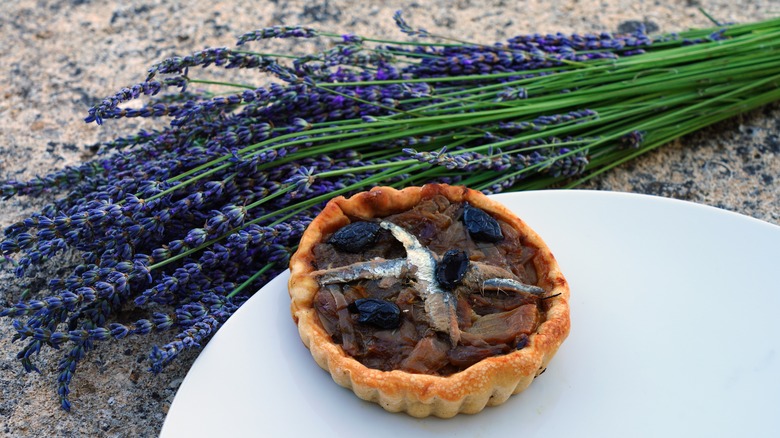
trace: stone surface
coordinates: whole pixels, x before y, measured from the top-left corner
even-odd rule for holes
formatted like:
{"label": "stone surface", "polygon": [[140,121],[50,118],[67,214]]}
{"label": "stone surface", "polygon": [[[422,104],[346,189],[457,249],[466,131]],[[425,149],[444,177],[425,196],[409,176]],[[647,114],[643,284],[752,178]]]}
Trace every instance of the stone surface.
{"label": "stone surface", "polygon": [[[430,31],[467,40],[489,43],[519,34],[535,32],[588,32],[630,30],[641,24],[664,33],[711,25],[697,7],[724,21],[745,22],[768,18],[780,12],[778,0],[670,0],[642,1],[616,0],[506,1],[500,0],[362,1],[338,0],[245,2],[212,0],[173,1],[5,0],[0,7],[0,178],[25,179],[91,157],[88,146],[153,124],[148,121],[128,120],[99,127],[82,123],[87,108],[124,86],[141,81],[150,65],[166,57],[211,47],[232,45],[241,32],[278,24],[303,24],[337,32],[401,38],[390,19],[394,10],[403,9],[411,22]],[[15,357],[17,345],[10,342],[13,332],[5,320],[0,326],[0,433],[9,436],[84,436],[137,437],[157,435],[176,391],[198,352],[187,352],[158,376],[146,371],[150,345],[165,343],[169,334],[105,343],[80,364],[72,389],[73,412],[60,411],[54,390],[57,354],[42,351],[40,361],[41,375],[25,374]],[[775,105],[720,124],[666,146],[589,182],[585,188],[643,193],[688,200],[730,210],[774,223],[780,223],[780,159],[780,106]],[[0,225],[5,226],[35,210],[43,201],[15,198],[1,203]],[[19,296],[6,272],[0,278],[0,302]],[[278,41],[271,49],[281,51],[300,50],[319,44],[313,41],[295,48]],[[56,275],[58,266],[51,266],[51,275]]]}

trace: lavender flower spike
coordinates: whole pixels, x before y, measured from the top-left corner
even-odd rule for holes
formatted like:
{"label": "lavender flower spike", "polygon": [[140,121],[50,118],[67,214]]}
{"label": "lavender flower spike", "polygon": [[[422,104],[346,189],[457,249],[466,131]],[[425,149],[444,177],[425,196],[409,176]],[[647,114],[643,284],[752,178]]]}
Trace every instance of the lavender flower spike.
{"label": "lavender flower spike", "polygon": [[398,27],[402,32],[411,36],[428,37],[431,35],[427,30],[423,29],[414,29],[406,22],[402,16],[402,11],[398,10],[393,14],[393,19]]}
{"label": "lavender flower spike", "polygon": [[319,35],[317,30],[312,28],[300,26],[272,26],[245,33],[238,38],[236,45],[240,45],[239,46],[251,41],[274,38],[311,38]]}

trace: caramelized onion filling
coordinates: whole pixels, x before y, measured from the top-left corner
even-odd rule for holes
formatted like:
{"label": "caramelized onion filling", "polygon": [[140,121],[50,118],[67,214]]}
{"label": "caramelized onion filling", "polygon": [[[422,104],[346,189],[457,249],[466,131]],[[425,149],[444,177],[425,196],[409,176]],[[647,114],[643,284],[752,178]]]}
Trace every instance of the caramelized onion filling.
{"label": "caramelized onion filling", "polygon": [[[495,241],[496,230],[491,230],[489,240],[469,230],[472,224],[464,223],[464,210],[474,208],[462,203],[453,203],[443,196],[438,195],[422,201],[412,210],[382,218],[412,234],[439,261],[452,259],[460,265],[439,269],[440,289],[445,295],[443,300],[453,299],[450,309],[457,324],[457,337],[434,328],[431,320],[448,315],[431,315],[431,309],[419,291],[419,279],[415,277],[415,265],[401,267],[386,262],[410,257],[404,245],[386,228],[362,227],[374,233],[364,248],[356,248],[351,242],[346,245],[326,239],[314,248],[316,269],[349,271],[379,269],[375,275],[347,277],[341,282],[335,280],[322,284],[314,300],[314,307],[325,330],[349,355],[369,368],[446,376],[462,370],[487,357],[504,354],[526,346],[530,334],[534,333],[544,317],[544,299],[538,294],[486,286],[486,279],[503,278],[530,285],[537,284],[537,274],[533,261],[536,251],[516,230],[506,223],[496,220],[503,238]],[[391,320],[395,326],[391,328],[370,323],[373,319],[359,312],[385,312],[379,316],[381,321]],[[468,256],[465,267],[460,251]],[[353,230],[346,234],[353,240]]]}

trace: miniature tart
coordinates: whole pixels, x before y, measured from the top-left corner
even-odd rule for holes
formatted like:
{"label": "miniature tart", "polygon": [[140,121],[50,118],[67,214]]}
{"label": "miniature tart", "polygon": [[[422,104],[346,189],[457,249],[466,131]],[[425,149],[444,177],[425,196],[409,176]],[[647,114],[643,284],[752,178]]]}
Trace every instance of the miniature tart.
{"label": "miniature tart", "polygon": [[340,197],[331,200],[306,230],[290,263],[291,275],[289,283],[292,315],[303,341],[321,367],[330,372],[334,380],[363,399],[380,404],[385,410],[423,417],[431,415],[446,418],[462,413],[477,413],[487,406],[497,405],[525,389],[542,372],[569,333],[569,288],[552,254],[540,237],[503,205],[470,188],[438,184],[399,190],[381,186],[348,198]]}

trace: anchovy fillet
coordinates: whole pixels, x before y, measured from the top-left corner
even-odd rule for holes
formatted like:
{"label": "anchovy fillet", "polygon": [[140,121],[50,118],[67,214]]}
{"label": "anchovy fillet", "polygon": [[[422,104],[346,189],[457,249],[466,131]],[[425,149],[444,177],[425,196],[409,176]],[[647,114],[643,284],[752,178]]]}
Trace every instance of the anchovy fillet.
{"label": "anchovy fillet", "polygon": [[519,278],[510,271],[500,267],[486,264],[481,262],[471,262],[467,271],[462,281],[463,286],[473,290],[495,290],[519,293],[528,293],[536,295],[542,295],[545,291],[543,288],[521,282]]}
{"label": "anchovy fillet", "polygon": [[357,280],[380,279],[387,277],[400,277],[408,270],[407,261],[403,259],[393,259],[389,260],[381,259],[376,259],[371,261],[354,263],[346,266],[317,271],[313,272],[321,285],[326,285],[338,283],[344,283]]}
{"label": "anchovy fillet", "polygon": [[456,299],[451,293],[441,288],[435,278],[436,260],[434,253],[422,245],[415,236],[396,224],[386,221],[381,221],[380,226],[390,231],[397,240],[402,243],[407,253],[407,263],[417,268],[413,274],[419,286],[417,289],[423,300],[426,313],[430,319],[434,330],[448,334],[453,345],[457,344],[460,338],[460,333],[456,313]]}
{"label": "anchovy fillet", "polygon": [[516,292],[524,292],[536,295],[542,295],[545,291],[543,288],[533,285],[526,284],[509,278],[494,278],[485,280],[482,284],[483,289],[490,290],[497,290],[501,291],[508,290]]}

